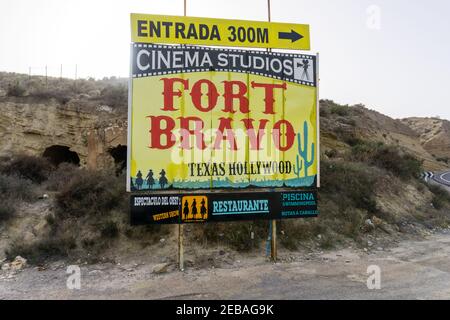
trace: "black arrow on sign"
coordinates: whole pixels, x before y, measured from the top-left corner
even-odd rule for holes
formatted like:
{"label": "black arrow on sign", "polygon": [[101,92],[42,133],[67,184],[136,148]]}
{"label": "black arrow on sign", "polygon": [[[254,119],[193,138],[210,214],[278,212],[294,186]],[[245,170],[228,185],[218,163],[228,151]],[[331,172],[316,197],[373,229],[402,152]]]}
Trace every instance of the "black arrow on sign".
{"label": "black arrow on sign", "polygon": [[293,30],[290,31],[292,32],[279,32],[278,37],[279,35],[279,39],[290,39],[292,43],[303,38],[305,37]]}

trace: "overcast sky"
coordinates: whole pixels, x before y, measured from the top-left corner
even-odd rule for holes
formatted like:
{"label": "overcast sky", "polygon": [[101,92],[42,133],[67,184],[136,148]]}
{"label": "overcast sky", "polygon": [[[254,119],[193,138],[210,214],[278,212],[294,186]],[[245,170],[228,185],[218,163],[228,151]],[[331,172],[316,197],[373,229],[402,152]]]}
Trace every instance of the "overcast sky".
{"label": "overcast sky", "polygon": [[[437,116],[450,119],[450,20],[447,16],[450,11],[450,0],[309,0],[272,0],[272,21],[310,24],[312,50],[320,53],[321,98],[328,98],[344,104],[362,103],[370,108],[394,117],[421,116]],[[156,14],[183,15],[183,0],[63,0],[0,0],[0,71],[27,73],[30,66],[33,74],[43,74],[47,64],[49,74],[59,76],[61,63],[65,77],[74,77],[77,64],[79,77],[127,76],[129,65],[129,12]],[[193,16],[256,20],[267,20],[267,0],[188,0],[188,15]]]}

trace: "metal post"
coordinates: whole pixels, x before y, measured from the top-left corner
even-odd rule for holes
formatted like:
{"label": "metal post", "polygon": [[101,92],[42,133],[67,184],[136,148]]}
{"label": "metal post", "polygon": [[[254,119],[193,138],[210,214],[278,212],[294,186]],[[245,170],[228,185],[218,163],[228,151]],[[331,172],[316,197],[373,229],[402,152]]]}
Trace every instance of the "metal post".
{"label": "metal post", "polygon": [[183,229],[183,225],[180,223],[178,226],[178,251],[179,255],[178,257],[179,267],[180,271],[184,271],[184,255],[183,238],[184,234]]}
{"label": "metal post", "polygon": [[276,262],[277,260],[277,227],[276,220],[272,220],[271,222],[272,224],[271,247],[271,258],[273,262]]}
{"label": "metal post", "polygon": [[[274,262],[278,261],[277,260],[277,240],[276,233],[277,227],[276,220],[271,220],[271,226],[270,230],[271,234],[270,238],[271,242],[271,260]],[[268,14],[268,22],[271,22],[271,0],[267,0]],[[272,51],[268,47],[267,51]]]}
{"label": "metal post", "polygon": [[316,122],[317,134],[316,132],[317,138],[317,146],[316,150],[317,154],[316,156],[317,162],[317,177],[316,188],[320,188],[321,183],[320,176],[320,106],[319,85],[320,80],[319,71],[319,52],[317,52],[316,55],[316,88]]}
{"label": "metal post", "polygon": [[48,86],[48,81],[47,68],[47,64],[45,67],[45,78],[46,86]]}
{"label": "metal post", "polygon": [[63,66],[61,63],[60,68],[60,79],[62,79],[62,74]]}
{"label": "metal post", "polygon": [[[179,269],[180,271],[184,271],[184,248],[183,244],[184,236],[184,228],[183,223],[182,225],[180,220],[180,224],[178,226],[178,255]],[[187,0],[184,0],[184,16],[186,16],[187,10]]]}
{"label": "metal post", "polygon": [[31,79],[31,67],[29,67],[29,79]]}

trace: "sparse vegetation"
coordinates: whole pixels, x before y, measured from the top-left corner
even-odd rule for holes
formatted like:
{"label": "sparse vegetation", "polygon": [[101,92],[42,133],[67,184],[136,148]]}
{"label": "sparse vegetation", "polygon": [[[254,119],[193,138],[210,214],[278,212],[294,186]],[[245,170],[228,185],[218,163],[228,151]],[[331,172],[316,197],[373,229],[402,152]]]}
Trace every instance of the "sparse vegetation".
{"label": "sparse vegetation", "polygon": [[128,90],[126,85],[112,85],[104,88],[101,92],[100,98],[101,98],[103,103],[109,106],[114,107],[125,106],[127,105],[128,97]]}
{"label": "sparse vegetation", "polygon": [[8,161],[6,161],[0,165],[0,172],[6,175],[12,176],[16,175],[22,178],[30,180],[36,183],[41,183],[47,179],[50,173],[52,166],[47,160],[41,157],[37,157],[23,154],[20,154],[13,157]]}
{"label": "sparse vegetation", "polygon": [[100,105],[107,105],[114,108],[125,110],[127,106],[127,84],[126,79],[113,77],[96,80],[92,78],[75,80],[63,78],[50,77],[46,78],[42,76],[30,76],[21,74],[9,73],[0,73],[0,89],[5,90],[7,98],[13,97],[27,99],[32,99],[37,102],[49,101],[53,99],[61,105],[65,105],[72,101],[85,108],[94,108]]}
{"label": "sparse vegetation", "polygon": [[217,223],[213,223],[197,226],[195,229],[195,235],[200,241],[204,241],[207,243],[221,243],[229,246],[239,251],[248,251],[256,247],[259,247],[260,242],[263,238],[267,238],[268,228],[268,221],[255,221],[253,222],[237,222]]}
{"label": "sparse vegetation", "polygon": [[86,170],[80,170],[77,175],[73,176],[66,184],[57,195],[56,200],[58,207],[57,211],[58,217],[62,219],[70,217],[98,216],[107,215],[109,211],[126,202],[125,199],[125,191],[123,183],[124,179],[119,182],[115,176],[102,172],[93,172]]}
{"label": "sparse vegetation", "polygon": [[343,210],[347,208],[358,208],[373,212],[377,211],[373,188],[375,187],[377,175],[380,173],[375,170],[360,163],[349,163],[338,161],[322,161],[321,169],[322,171],[322,185],[321,192],[325,193],[339,205]]}
{"label": "sparse vegetation", "polygon": [[[118,177],[114,174],[109,172],[93,172],[67,164],[62,164],[49,174],[49,179],[42,184],[43,187],[58,191],[55,195],[55,208],[53,212],[45,217],[49,229],[48,233],[41,234],[35,241],[29,242],[20,237],[12,241],[6,252],[7,258],[13,258],[18,255],[24,256],[32,263],[40,263],[46,260],[56,258],[84,259],[93,262],[118,239],[123,235],[130,241],[138,242],[143,247],[159,241],[159,239],[170,231],[167,226],[152,226],[132,227],[128,226],[128,199],[125,190],[125,180],[123,176]],[[0,178],[0,189],[3,185]]]}
{"label": "sparse vegetation", "polygon": [[13,217],[16,211],[16,208],[11,199],[5,199],[2,197],[4,199],[0,199],[2,203],[1,202],[0,211],[0,223],[7,221]]}
{"label": "sparse vegetation", "polygon": [[9,175],[3,174],[5,173],[0,173],[0,223],[8,220],[12,218],[16,212],[19,205],[22,201],[30,202],[36,198],[35,186],[32,181],[24,179],[19,176]]}
{"label": "sparse vegetation", "polygon": [[399,177],[403,179],[418,178],[423,170],[421,161],[412,155],[404,151],[397,147],[386,145],[380,142],[361,141],[352,146],[351,158],[352,160],[369,163],[371,164],[387,170]]}
{"label": "sparse vegetation", "polygon": [[42,239],[35,242],[29,243],[20,238],[14,240],[5,252],[7,259],[12,260],[17,256],[22,256],[27,257],[28,261],[33,264],[38,264],[44,262],[49,259],[60,258],[65,258],[69,256],[70,252],[76,248],[76,239],[73,237],[51,237]]}
{"label": "sparse vegetation", "polygon": [[433,207],[439,210],[450,206],[450,193],[441,187],[436,185],[428,185],[429,189],[433,194],[432,203]]}
{"label": "sparse vegetation", "polygon": [[[399,147],[373,141],[360,133],[362,109],[339,105],[326,99],[321,106],[321,116],[327,118],[321,130],[328,130],[325,138],[330,140],[323,152],[327,155],[321,164],[321,188],[319,194],[320,217],[316,219],[302,219],[284,220],[278,223],[278,233],[280,244],[290,250],[317,246],[326,249],[350,241],[361,245],[367,233],[376,232],[365,225],[367,219],[377,218],[392,226],[409,219],[425,224],[430,222],[445,223],[445,214],[450,207],[450,197],[446,191],[438,187],[428,186],[414,179],[423,171],[419,160]],[[55,257],[92,259],[101,255],[120,241],[134,242],[143,247],[164,242],[174,228],[169,225],[156,225],[133,227],[128,225],[128,203],[124,176],[116,177],[113,172],[94,172],[65,163],[55,167],[44,159],[22,155],[18,155],[0,162],[0,222],[14,218],[17,202],[36,200],[36,195],[29,191],[38,186],[52,193],[52,211],[44,217],[48,230],[39,235],[35,241],[27,242],[19,237],[12,240],[7,252],[9,258],[21,255],[36,263]],[[262,246],[267,239],[270,227],[267,221],[249,221],[186,226],[186,240],[205,245],[222,244],[239,251],[249,251]],[[74,99],[86,99],[97,104],[104,104],[118,108],[126,102],[126,86],[118,82],[104,82],[100,88],[94,80],[81,80],[71,84],[69,98],[66,102],[57,97],[69,88],[62,79],[60,87],[43,90],[42,83],[29,83],[31,90],[27,87],[27,94],[42,99],[55,99],[62,104]],[[391,203],[386,204],[387,195],[402,204],[397,217],[390,213]],[[411,193],[415,204],[403,207],[403,200],[411,202],[407,197],[402,198],[404,189]],[[384,133],[384,138],[393,142],[395,137]],[[415,203],[417,194],[422,197]]]}
{"label": "sparse vegetation", "polygon": [[438,160],[436,161],[442,162],[446,164],[449,164],[450,159],[448,158],[450,157],[439,157],[435,159]]}
{"label": "sparse vegetation", "polygon": [[51,171],[46,182],[45,181],[45,186],[47,190],[54,191],[60,191],[66,186],[67,182],[71,180],[75,176],[77,176],[81,169],[77,166],[70,163],[64,162],[59,164],[55,170]]}
{"label": "sparse vegetation", "polygon": [[349,116],[351,111],[348,105],[346,106],[340,105],[331,100],[321,100],[320,103],[321,114],[322,116],[322,111],[325,116],[329,114],[333,115],[337,115],[341,117],[344,117]]}
{"label": "sparse vegetation", "polygon": [[63,105],[69,102],[74,96],[74,92],[66,88],[65,89],[57,88],[50,88],[40,87],[36,89],[30,94],[31,96],[40,100],[47,100],[54,99]]}
{"label": "sparse vegetation", "polygon": [[21,97],[25,95],[26,91],[26,90],[23,85],[16,81],[15,83],[11,84],[8,85],[6,93],[8,97]]}
{"label": "sparse vegetation", "polygon": [[100,231],[103,238],[117,238],[119,234],[119,229],[117,223],[114,221],[106,221],[101,227]]}

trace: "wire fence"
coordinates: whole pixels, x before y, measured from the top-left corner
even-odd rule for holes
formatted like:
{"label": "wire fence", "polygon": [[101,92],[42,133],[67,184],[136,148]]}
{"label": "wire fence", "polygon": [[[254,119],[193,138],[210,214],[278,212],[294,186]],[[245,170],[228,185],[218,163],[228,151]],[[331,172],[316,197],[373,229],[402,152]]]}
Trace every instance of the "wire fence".
{"label": "wire fence", "polygon": [[41,76],[57,78],[66,78],[79,79],[79,68],[78,64],[72,65],[66,65],[60,64],[58,65],[31,66],[28,67],[28,73],[27,71],[29,77],[34,76]]}

